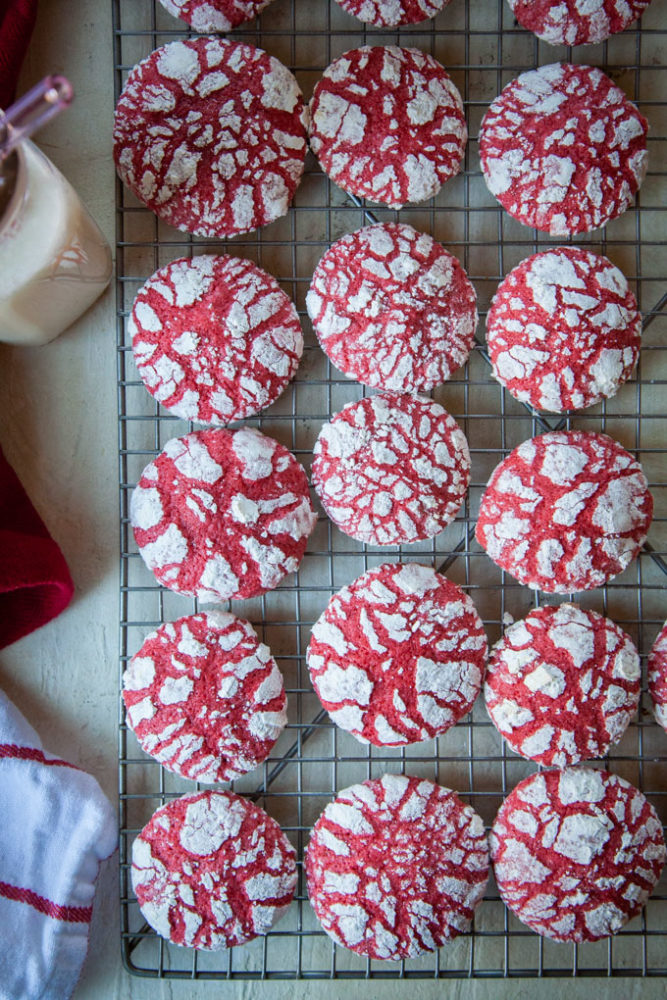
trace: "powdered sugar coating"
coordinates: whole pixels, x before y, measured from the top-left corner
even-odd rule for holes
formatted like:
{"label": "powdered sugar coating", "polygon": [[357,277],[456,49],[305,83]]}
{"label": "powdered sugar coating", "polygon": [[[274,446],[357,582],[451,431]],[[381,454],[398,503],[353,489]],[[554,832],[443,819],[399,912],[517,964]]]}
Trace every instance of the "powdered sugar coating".
{"label": "powdered sugar coating", "polygon": [[604,771],[581,767],[535,774],[520,782],[505,800],[493,824],[490,835],[491,856],[500,897],[519,920],[539,934],[560,941],[593,941],[615,934],[642,909],[658,880],[667,855],[662,828],[655,810],[640,791],[621,778]]}
{"label": "powdered sugar coating", "polygon": [[583,431],[555,431],[532,438],[513,450],[494,470],[482,498],[475,536],[493,560],[524,585],[547,592],[566,593],[599,587],[624,570],[638,553],[645,540],[652,519],[653,501],[640,465],[622,446],[606,435]]}
{"label": "powdered sugar coating", "polygon": [[484,688],[486,706],[492,721],[514,751],[545,766],[562,767],[606,755],[610,747],[621,739],[639,703],[641,670],[638,653],[630,637],[616,624],[596,612],[584,610],[573,604],[535,608],[524,619],[509,626],[491,652]]}
{"label": "powdered sugar coating", "polygon": [[483,625],[470,598],[456,585],[430,567],[411,563],[407,564],[384,564],[368,571],[333,597],[313,628],[306,658],[313,686],[331,719],[362,742],[382,746],[398,746],[430,739],[447,730],[470,711],[480,691],[487,654],[487,643]]}
{"label": "powdered sugar coating", "polygon": [[260,642],[251,624],[226,612],[210,610],[165,624],[147,636],[138,652],[129,663],[123,678],[123,693],[128,725],[135,733],[142,748],[169,770],[186,778],[205,783],[231,781],[256,768],[267,758],[287,721],[285,695],[282,676],[269,648]]}
{"label": "powdered sugar coating", "polygon": [[144,469],[130,502],[130,518],[137,546],[145,562],[161,584],[178,593],[208,602],[256,596],[277,586],[285,575],[297,570],[316,520],[310,501],[308,485],[304,470],[285,447],[251,427],[232,431],[223,429],[199,431],[168,441],[161,454]]}
{"label": "powdered sugar coating", "polygon": [[272,0],[159,0],[163,7],[170,13],[179,18],[199,32],[217,32],[228,31],[240,24],[256,17]]}
{"label": "powdered sugar coating", "polygon": [[647,170],[647,122],[626,96],[601,69],[556,62],[525,73],[509,83],[491,105],[482,122],[479,135],[481,166],[488,187],[509,214],[524,224],[558,237],[597,229],[624,212],[632,202]]}
{"label": "powdered sugar coating", "polygon": [[165,407],[183,419],[218,425],[251,416],[276,400],[296,372],[303,349],[303,338],[296,308],[274,278],[248,260],[229,256],[202,255],[191,258],[181,258],[158,270],[137,293],[128,325],[137,369],[149,392]]}
{"label": "powdered sugar coating", "polygon": [[656,639],[648,659],[648,685],[656,721],[667,733],[667,622],[666,622]]}
{"label": "powdered sugar coating", "polygon": [[525,28],[533,32],[541,39],[553,45],[563,44],[570,45],[593,44],[604,41],[612,35],[622,31],[642,14],[649,5],[649,0],[566,0],[508,0],[509,5],[517,20]]}
{"label": "powdered sugar coating", "polygon": [[465,436],[452,417],[437,403],[422,397],[377,395],[348,404],[322,428],[313,452],[312,483],[329,517],[346,534],[360,541],[381,545],[408,543],[433,537],[453,519],[463,502],[469,481],[470,459]]}
{"label": "powdered sugar coating", "polygon": [[229,791],[204,791],[177,798],[157,810],[133,843],[131,879],[142,914],[159,935],[179,945],[213,951],[247,942],[259,935],[266,934],[291,903],[297,883],[295,851],[276,822],[258,806]]}
{"label": "powdered sugar coating", "polygon": [[396,960],[429,952],[469,929],[473,914],[485,891],[489,869],[488,847],[482,821],[470,806],[464,805],[454,792],[419,778],[390,774],[346,788],[325,809],[313,829],[305,860],[310,901],[325,931],[337,943],[370,958]]}
{"label": "powdered sugar coating", "polygon": [[494,376],[516,398],[538,409],[556,412],[587,407],[612,396],[631,375],[638,361],[641,341],[641,314],[623,273],[606,258],[574,246],[546,250],[522,261],[503,281],[493,299],[487,319],[487,342]]}
{"label": "powdered sugar coating", "polygon": [[476,294],[460,262],[426,234],[406,224],[384,223],[366,227],[339,239],[327,251],[316,268],[305,303],[324,352],[346,376],[379,389],[400,392],[424,392],[447,380],[469,355],[477,323]]}
{"label": "powdered sugar coating", "polygon": [[346,192],[398,209],[407,202],[420,202],[435,195],[445,181],[459,172],[467,138],[467,132],[460,94],[443,67],[431,56],[417,49],[388,46],[366,46],[344,53],[327,68],[315,87],[310,106],[309,143],[323,170]]}
{"label": "powdered sugar coating", "polygon": [[169,225],[203,237],[227,237],[250,231],[285,215],[303,172],[306,150],[305,111],[300,90],[293,75],[278,60],[252,45],[213,36],[173,41],[153,52],[130,72],[116,107],[114,134],[114,157],[119,175],[136,196]]}
{"label": "powdered sugar coating", "polygon": [[348,13],[367,23],[371,24],[377,27],[392,27],[417,23],[433,17],[448,5],[451,0],[337,0],[340,6]]}

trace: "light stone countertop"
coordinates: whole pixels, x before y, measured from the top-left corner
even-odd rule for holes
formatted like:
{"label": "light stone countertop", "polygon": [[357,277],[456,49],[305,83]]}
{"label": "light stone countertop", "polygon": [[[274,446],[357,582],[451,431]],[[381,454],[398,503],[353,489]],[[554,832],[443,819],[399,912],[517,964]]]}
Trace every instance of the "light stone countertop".
{"label": "light stone countertop", "polygon": [[[77,588],[74,601],[64,614],[43,629],[0,652],[0,684],[41,735],[46,748],[94,774],[113,803],[117,796],[118,517],[115,320],[113,286],[83,319],[49,346],[35,349],[0,347],[0,431],[3,448],[68,561]],[[78,95],[72,108],[40,134],[39,143],[77,189],[112,243],[114,232],[114,172],[111,157],[112,98],[111,3],[107,0],[41,0],[38,24],[21,82],[22,91],[48,72],[66,72]],[[213,996],[297,998],[313,995],[328,1000],[357,992],[366,1000],[397,997],[504,998],[561,997],[566,989],[573,1000],[596,991],[603,997],[648,1000],[665,996],[665,982],[615,978],[602,984],[583,981],[499,981],[319,983],[172,983],[131,977],[122,969],[120,951],[117,855],[100,870],[89,954],[76,995],[77,1000],[108,1000]]]}

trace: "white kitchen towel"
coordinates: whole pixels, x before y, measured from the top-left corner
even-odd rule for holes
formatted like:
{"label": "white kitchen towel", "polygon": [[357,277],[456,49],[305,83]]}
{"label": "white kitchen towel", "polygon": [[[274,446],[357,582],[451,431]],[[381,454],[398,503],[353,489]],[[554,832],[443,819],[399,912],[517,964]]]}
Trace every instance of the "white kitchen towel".
{"label": "white kitchen towel", "polygon": [[114,852],[118,828],[113,810],[94,777],[43,751],[39,736],[5,695],[0,691],[0,999],[9,1000],[64,1000],[73,994],[86,954],[98,863]]}

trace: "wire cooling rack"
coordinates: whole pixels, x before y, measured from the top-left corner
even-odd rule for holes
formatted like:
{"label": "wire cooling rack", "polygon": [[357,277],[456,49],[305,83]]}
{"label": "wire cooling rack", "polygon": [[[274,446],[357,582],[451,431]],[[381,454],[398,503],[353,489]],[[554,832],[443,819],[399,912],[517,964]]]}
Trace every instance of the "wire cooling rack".
{"label": "wire cooling rack", "polygon": [[[578,947],[552,943],[528,931],[506,911],[492,882],[475,918],[473,931],[432,954],[397,963],[370,961],[335,946],[320,928],[308,903],[301,865],[311,826],[334,793],[352,783],[390,771],[405,771],[454,788],[490,823],[508,790],[535,768],[505,749],[479,700],[470,716],[437,740],[398,750],[367,748],[331,724],[311,689],[304,657],[311,627],[333,593],[368,568],[387,560],[418,560],[437,566],[469,592],[482,616],[491,642],[499,638],[505,614],[520,617],[544,598],[506,578],[472,539],[480,495],[493,468],[516,444],[544,430],[561,427],[606,431],[641,460],[655,499],[656,515],[642,556],[608,586],[576,597],[579,603],[612,617],[635,638],[643,661],[666,615],[667,497],[665,387],[667,383],[667,299],[662,282],[667,271],[664,226],[667,191],[667,102],[665,98],[665,0],[655,0],[642,22],[602,45],[575,49],[549,47],[516,25],[504,0],[455,0],[433,21],[399,31],[370,30],[342,12],[332,0],[275,0],[257,20],[232,33],[269,51],[293,69],[307,98],[323,69],[342,52],[367,42],[420,47],[444,63],[464,97],[470,135],[463,171],[430,202],[397,212],[358,205],[325,178],[311,157],[290,214],[262,230],[227,243],[191,239],[162,224],[119,184],[117,192],[117,271],[121,553],[120,619],[121,671],[152,627],[196,610],[196,604],[158,587],[136,551],[128,521],[128,499],[144,465],[173,437],[194,429],[158,408],[138,379],[125,326],[137,289],[158,266],[202,248],[247,256],[275,275],[299,307],[307,344],[298,374],[281,399],[252,423],[288,446],[309,471],[313,445],[323,421],[365,390],[333,370],[316,344],[303,304],[314,266],[333,240],[371,221],[399,219],[431,234],[459,257],[476,286],[481,316],[477,343],[465,368],[432,394],[461,424],[471,445],[472,480],[466,504],[455,521],[432,542],[380,549],[358,544],[334,529],[315,501],[320,516],[298,575],[259,599],[234,603],[234,612],[252,621],[275,655],[286,679],[290,723],[264,767],[234,784],[234,789],[253,798],[279,821],[299,853],[299,883],[296,901],[271,933],[244,946],[217,953],[197,952],[165,943],[144,923],[130,887],[128,860],[133,839],[157,807],[194,786],[164,771],[140,750],[120,711],[121,929],[124,966],[136,975],[181,979],[404,978],[667,975],[667,884],[664,879],[643,912],[614,939]],[[560,59],[595,64],[607,70],[649,119],[649,172],[635,207],[601,231],[578,238],[577,243],[608,255],[629,277],[646,319],[642,355],[637,374],[613,400],[561,419],[534,414],[508,396],[491,377],[484,350],[484,317],[496,285],[518,261],[555,241],[515,223],[487,192],[479,171],[477,137],[480,120],[489,103],[517,73]],[[641,713],[604,764],[643,789],[665,821],[667,817],[667,738],[653,721],[645,692]],[[112,0],[116,98],[129,69],[154,48],[187,33],[182,23],[168,16],[155,0]]]}

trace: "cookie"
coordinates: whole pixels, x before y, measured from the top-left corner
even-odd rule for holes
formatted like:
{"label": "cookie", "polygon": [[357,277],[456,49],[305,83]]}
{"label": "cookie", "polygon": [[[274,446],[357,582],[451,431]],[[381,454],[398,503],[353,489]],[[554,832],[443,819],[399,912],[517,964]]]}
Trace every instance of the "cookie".
{"label": "cookie", "polygon": [[203,791],[177,798],[157,810],[133,843],[131,874],[132,885],[144,918],[160,936],[182,946],[213,951],[245,943],[260,935],[266,934],[292,901],[297,881],[295,851],[277,823],[255,804],[229,791]]}
{"label": "cookie", "polygon": [[346,534],[357,540],[377,545],[391,545],[414,542],[433,537],[452,521],[464,500],[470,476],[470,459],[466,438],[452,417],[438,404],[429,399],[405,395],[392,397],[377,395],[349,403],[323,427],[313,450],[312,483],[328,516]]}
{"label": "cookie", "polygon": [[652,519],[653,501],[640,465],[622,446],[606,435],[584,431],[557,431],[543,434],[524,442],[496,467],[482,497],[476,529],[477,540],[497,564],[524,585],[550,593],[568,593],[600,587],[623,571],[637,555],[645,540]]}
{"label": "cookie", "polygon": [[477,324],[476,294],[460,262],[429,236],[405,224],[385,223],[369,226],[341,238],[331,246],[317,265],[305,303],[321,346],[335,366],[348,377],[375,388],[398,392],[424,392],[447,380],[468,358]]}
{"label": "cookie", "polygon": [[467,138],[467,132],[460,94],[443,67],[431,56],[417,49],[388,46],[365,46],[344,53],[327,68],[315,87],[310,106],[309,143],[322,168],[337,185],[350,194],[399,209],[407,202],[419,202],[434,196],[448,179],[459,172]]}
{"label": "cookie", "polygon": [[210,610],[165,624],[147,636],[138,652],[131,660],[123,676],[123,699],[127,714],[127,724],[135,733],[142,748],[169,770],[186,778],[205,783],[231,781],[255,769],[266,759],[287,722],[285,694],[282,675],[268,647],[259,641],[251,623],[225,612]]}
{"label": "cookie", "polygon": [[638,653],[631,639],[619,626],[596,612],[584,610],[573,604],[535,608],[524,619],[509,626],[491,652],[484,687],[486,706],[493,723],[515,752],[542,765],[562,768],[586,760],[602,757],[621,739],[639,704],[641,671]]}
{"label": "cookie", "polygon": [[337,0],[338,5],[348,13],[369,24],[379,27],[393,27],[417,23],[435,17],[440,11],[446,7],[450,0]]}
{"label": "cookie", "polygon": [[505,278],[494,297],[487,318],[487,343],[494,376],[517,399],[539,409],[558,413],[590,406],[612,396],[632,374],[639,358],[642,322],[637,303],[623,274],[606,258],[574,246],[547,249],[524,260]]}
{"label": "cookie", "polygon": [[651,650],[648,660],[648,680],[649,692],[652,700],[655,719],[667,733],[667,621],[658,636]]}
{"label": "cookie", "polygon": [[594,44],[604,41],[612,35],[621,32],[640,16],[649,5],[650,0],[595,0],[585,4],[578,0],[508,0],[510,8],[520,25],[538,36],[542,40],[554,45],[569,45]]}
{"label": "cookie", "polygon": [[285,447],[254,429],[244,428],[234,431],[221,429],[196,432],[168,441],[160,455],[144,469],[130,502],[130,519],[140,554],[159,582],[175,592],[207,602],[254,597],[276,587],[286,574],[297,571],[316,518],[311,506],[307,480],[302,467]]}
{"label": "cookie", "polygon": [[177,259],[156,272],[142,287],[136,297],[128,323],[137,370],[147,389],[162,406],[181,418],[207,424],[223,425],[255,414],[275,401],[295,374],[303,351],[303,337],[296,308],[275,279],[250,261],[229,256],[204,255]]}
{"label": "cookie", "polygon": [[303,172],[306,152],[305,110],[300,89],[293,75],[276,58],[249,44],[216,37],[201,37],[174,41],[158,49],[131,70],[116,106],[114,130],[114,157],[118,174],[131,191],[166,223],[182,231],[205,237],[229,237],[256,229],[286,214]]}
{"label": "cookie", "polygon": [[618,86],[601,70],[590,66],[555,63],[524,73],[509,83],[488,109],[480,127],[479,142],[482,171],[488,187],[509,214],[523,224],[559,237],[595,230],[622,214],[631,204],[647,170],[647,122]]}
{"label": "cookie", "polygon": [[314,689],[333,721],[364,743],[380,746],[398,746],[428,740],[444,732],[470,711],[481,689],[487,653],[487,643],[483,625],[470,598],[455,584],[425,565],[413,564],[385,564],[369,570],[333,597],[313,628],[306,658]]}
{"label": "cookie", "polygon": [[470,806],[464,805],[454,792],[420,778],[389,774],[379,779],[366,781],[343,790],[325,809],[313,828],[306,858],[308,892],[313,909],[327,934],[337,943],[361,955],[376,959],[397,960],[430,952],[470,928],[473,914],[485,891],[489,869],[488,847],[483,822]]}
{"label": "cookie", "polygon": [[226,32],[248,20],[254,19],[272,0],[159,0],[162,6],[171,14],[179,18],[196,31],[201,32]]}
{"label": "cookie", "polygon": [[557,941],[593,941],[614,935],[643,908],[660,876],[667,854],[660,820],[642,793],[620,777],[599,769],[571,768],[531,775],[519,783],[505,800],[493,824],[490,835],[491,856],[500,897],[521,922],[539,934]]}

